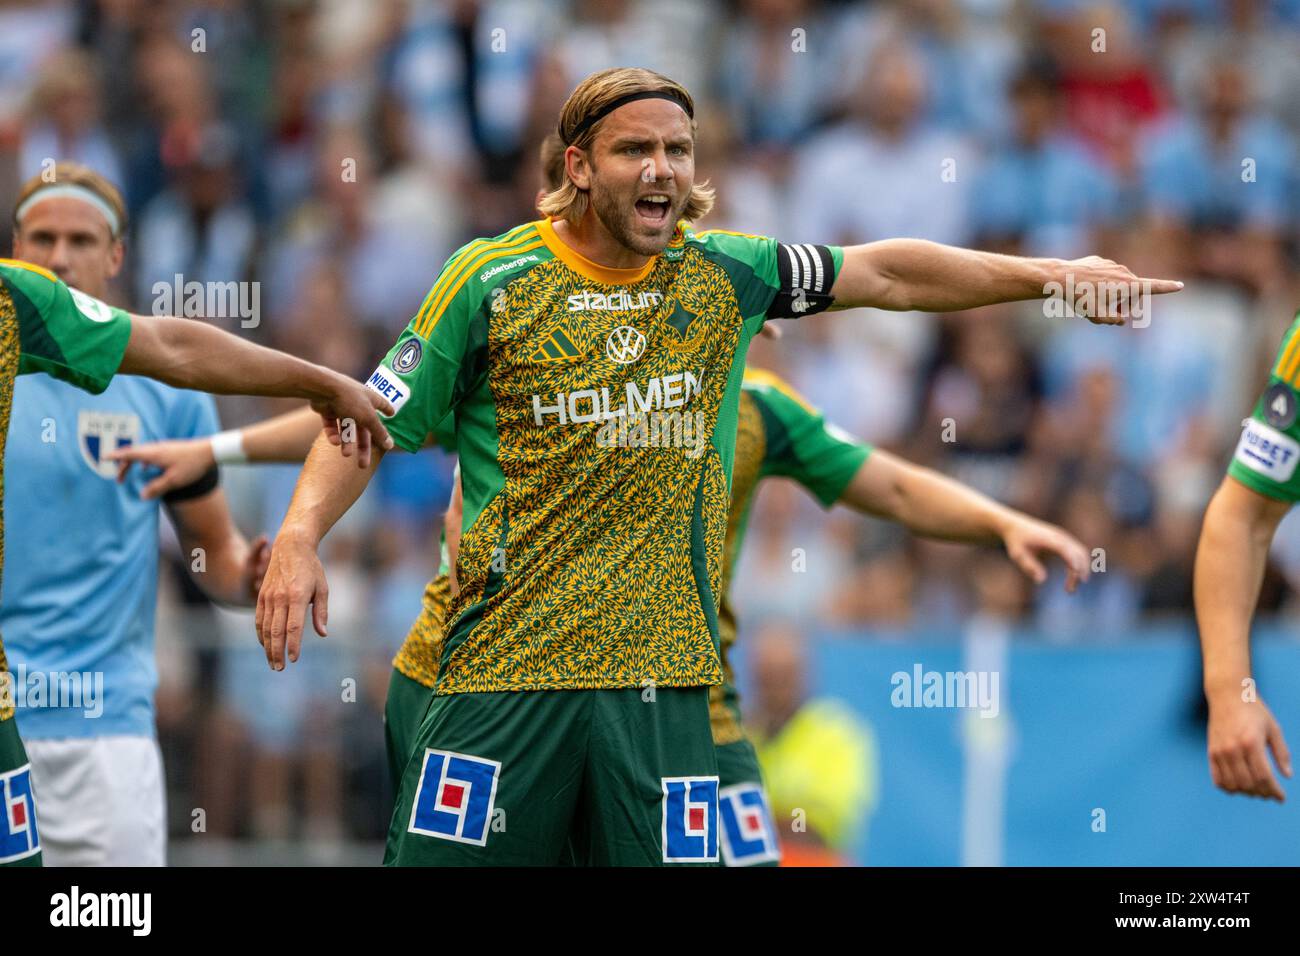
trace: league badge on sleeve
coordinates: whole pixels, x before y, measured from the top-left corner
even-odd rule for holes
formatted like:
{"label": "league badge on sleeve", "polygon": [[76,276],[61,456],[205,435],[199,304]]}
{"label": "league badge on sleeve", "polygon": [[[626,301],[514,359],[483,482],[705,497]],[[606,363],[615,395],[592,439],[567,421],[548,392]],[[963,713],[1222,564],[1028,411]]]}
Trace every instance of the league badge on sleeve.
{"label": "league badge on sleeve", "polygon": [[408,830],[413,833],[481,846],[485,845],[493,812],[497,782],[501,767],[500,762],[446,751],[426,749]]}
{"label": "league badge on sleeve", "polygon": [[1295,393],[1290,386],[1282,382],[1276,382],[1266,392],[1263,399],[1263,412],[1268,423],[1279,430],[1285,431],[1295,422],[1297,409]]}
{"label": "league badge on sleeve", "polygon": [[0,865],[11,863],[35,855],[41,848],[37,828],[35,807],[30,778],[30,765],[25,765],[15,770],[0,773]]}
{"label": "league badge on sleeve", "polygon": [[662,837],[663,861],[667,863],[695,863],[718,862],[717,818],[718,814],[718,777],[662,777],[663,806]]}
{"label": "league badge on sleeve", "polygon": [[720,791],[719,814],[721,828],[723,859],[727,866],[748,866],[762,863],[779,861],[780,855],[766,795],[761,785],[751,782],[726,787]]}

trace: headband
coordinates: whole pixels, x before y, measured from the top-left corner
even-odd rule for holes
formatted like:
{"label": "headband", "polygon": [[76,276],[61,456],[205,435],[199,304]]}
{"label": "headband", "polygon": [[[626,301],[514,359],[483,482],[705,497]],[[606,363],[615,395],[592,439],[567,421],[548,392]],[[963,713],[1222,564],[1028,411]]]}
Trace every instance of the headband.
{"label": "headband", "polygon": [[110,228],[111,236],[117,238],[120,228],[120,220],[118,215],[103,198],[91,190],[81,185],[64,183],[40,188],[19,205],[14,214],[15,223],[20,223],[27,211],[37,203],[49,198],[73,198],[89,204],[102,214]]}
{"label": "headband", "polygon": [[612,101],[599,110],[589,115],[578,124],[571,137],[565,138],[562,128],[559,132],[560,137],[569,146],[592,126],[617,108],[635,101],[654,98],[664,99],[676,103],[693,119],[693,109],[689,102],[679,94],[664,90],[654,90],[627,94]]}

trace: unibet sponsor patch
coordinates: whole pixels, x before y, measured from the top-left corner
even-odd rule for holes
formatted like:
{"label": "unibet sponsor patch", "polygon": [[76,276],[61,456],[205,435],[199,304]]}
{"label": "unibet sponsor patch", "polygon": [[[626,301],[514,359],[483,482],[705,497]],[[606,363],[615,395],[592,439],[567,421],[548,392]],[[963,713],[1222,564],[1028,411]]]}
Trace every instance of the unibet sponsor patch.
{"label": "unibet sponsor patch", "polygon": [[367,387],[384,397],[393,406],[394,414],[398,413],[409,396],[409,387],[391,369],[381,363],[368,379],[366,383]]}
{"label": "unibet sponsor patch", "polygon": [[1296,469],[1297,461],[1300,456],[1300,443],[1279,431],[1260,421],[1248,419],[1236,450],[1235,460],[1244,466],[1278,483],[1284,483],[1290,480]]}

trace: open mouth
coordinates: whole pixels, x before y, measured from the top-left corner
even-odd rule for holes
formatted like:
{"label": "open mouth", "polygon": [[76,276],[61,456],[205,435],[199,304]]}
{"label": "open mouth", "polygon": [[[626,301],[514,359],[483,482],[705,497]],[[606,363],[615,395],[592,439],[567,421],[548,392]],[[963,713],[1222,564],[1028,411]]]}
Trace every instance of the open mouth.
{"label": "open mouth", "polygon": [[638,199],[635,206],[638,215],[643,221],[652,226],[661,226],[667,221],[671,207],[671,203],[668,197],[662,194],[651,194]]}

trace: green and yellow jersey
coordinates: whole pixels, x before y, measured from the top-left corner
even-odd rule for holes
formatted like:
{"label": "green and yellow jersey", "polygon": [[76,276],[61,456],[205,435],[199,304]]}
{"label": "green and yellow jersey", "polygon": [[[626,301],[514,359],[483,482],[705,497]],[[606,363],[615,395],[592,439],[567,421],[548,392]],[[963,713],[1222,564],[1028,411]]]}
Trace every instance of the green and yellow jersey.
{"label": "green and yellow jersey", "polygon": [[[724,683],[710,688],[710,714],[715,744],[726,744],[742,739],[738,694],[728,654],[736,639],[736,620],[729,593],[733,569],[742,548],[757,482],[768,476],[786,476],[800,483],[825,507],[833,506],[872,450],[870,445],[857,442],[834,426],[790,386],[770,372],[746,368],[740,397],[731,500],[725,537],[719,620],[721,656]],[[445,544],[439,574],[425,589],[421,613],[392,663],[399,672],[431,689],[436,685],[446,613],[451,598]]]}
{"label": "green and yellow jersey", "polygon": [[717,600],[722,588],[723,550],[744,359],[749,341],[769,317],[795,317],[824,309],[843,256],[839,247],[782,245],[773,239],[679,226],[669,246],[639,269],[608,269],[583,258],[560,240],[544,219],[463,247],[449,260],[416,316],[369,381],[396,409],[387,426],[396,443],[414,452],[437,423],[454,411],[464,499],[458,594],[450,601],[437,685],[439,694],[488,691],[713,685],[721,682]]}
{"label": "green and yellow jersey", "polygon": [[770,476],[789,477],[809,490],[824,508],[832,507],[871,452],[871,446],[857,441],[824,419],[823,415],[777,375],[757,369],[747,369],[744,374],[736,442],[736,455],[725,548],[721,606],[719,618],[724,683],[710,688],[710,712],[715,744],[727,744],[743,739],[739,702],[729,653],[737,635],[736,619],[729,592],[734,565],[742,550],[757,483]]}
{"label": "green and yellow jersey", "polygon": [[1247,420],[1228,470],[1230,476],[1251,489],[1268,497],[1288,502],[1300,501],[1300,477],[1297,473],[1297,464],[1300,460],[1300,426],[1297,422],[1297,391],[1300,387],[1300,314],[1298,314],[1284,337],[1266,387]]}
{"label": "green and yellow jersey", "polygon": [[[128,314],[70,288],[45,269],[21,261],[0,259],[0,505],[3,501],[3,457],[12,407],[14,381],[17,375],[38,372],[48,373],[95,394],[104,391],[120,364],[130,336],[131,323]],[[7,695],[0,695],[0,721],[12,718],[14,709]],[[3,571],[3,518],[0,514],[0,575]],[[7,661],[0,641],[0,674],[7,672]]]}

